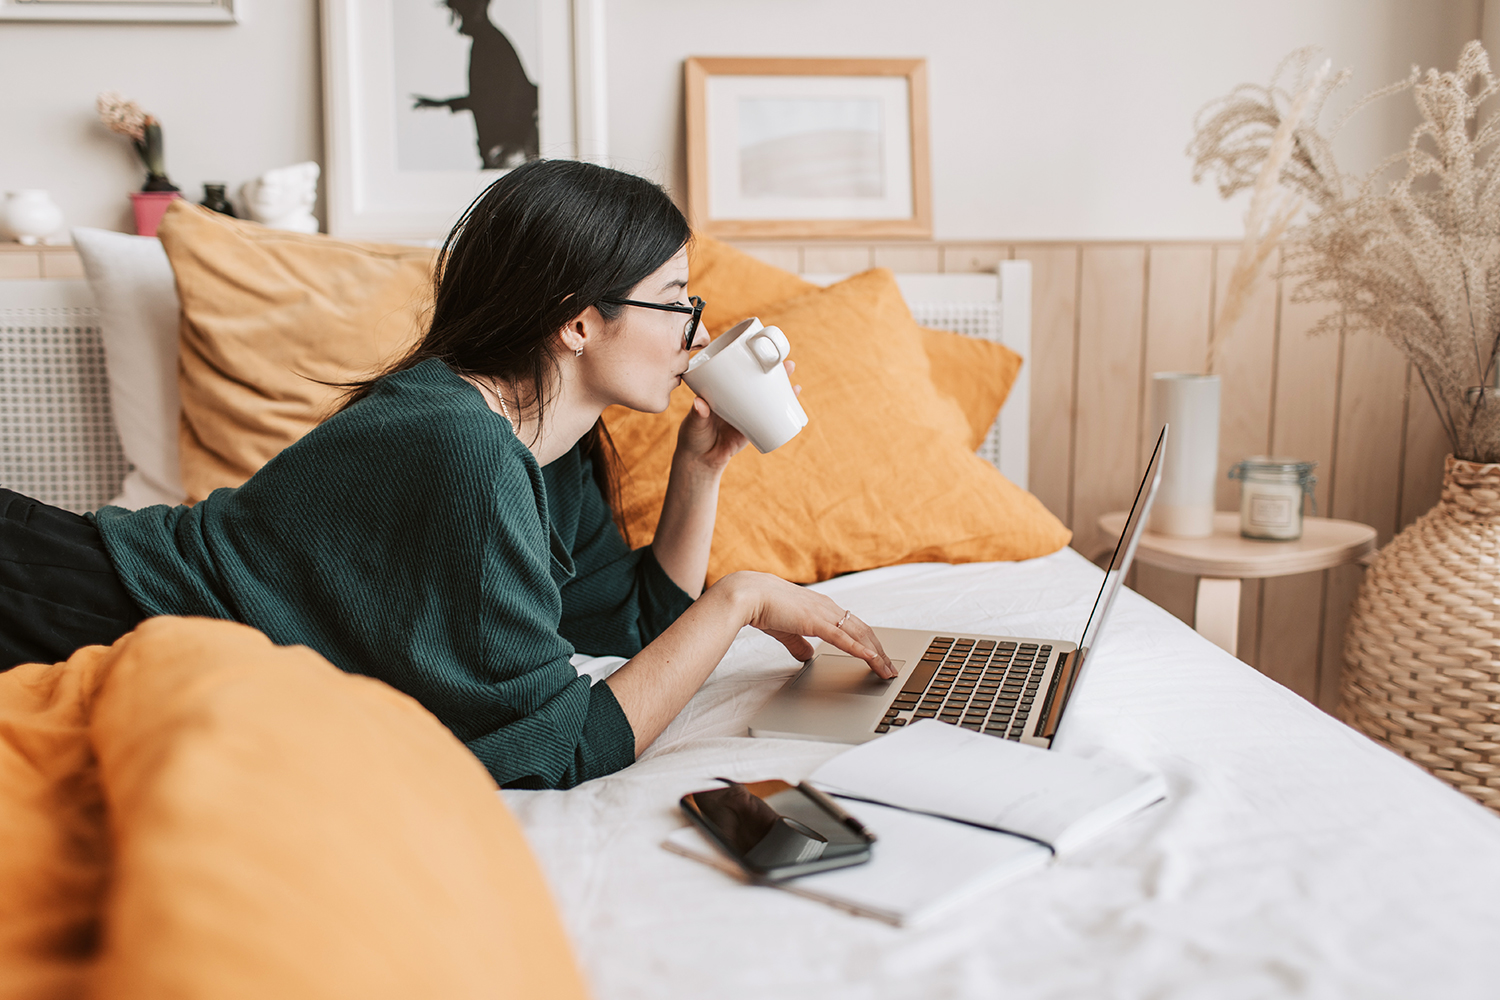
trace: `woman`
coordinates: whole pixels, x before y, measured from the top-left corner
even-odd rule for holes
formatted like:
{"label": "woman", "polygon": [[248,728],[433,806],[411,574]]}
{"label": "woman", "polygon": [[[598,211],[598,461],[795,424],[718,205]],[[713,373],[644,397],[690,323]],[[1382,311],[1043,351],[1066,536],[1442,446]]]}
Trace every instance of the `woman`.
{"label": "woman", "polygon": [[[882,678],[896,673],[870,628],[830,599],[763,573],[733,573],[703,591],[720,477],[746,440],[697,401],[680,428],[657,536],[650,547],[630,552],[611,519],[613,451],[599,417],[610,404],[661,413],[703,336],[696,326],[702,303],[686,304],[688,225],[663,192],[640,178],[577,161],[535,161],[506,174],[472,204],[439,253],[432,325],[411,353],[378,377],[353,388],[343,409],[284,451],[238,489],[216,491],[195,507],[103,508],[91,522],[8,493],[0,500],[0,596],[5,606],[3,664],[64,657],[84,643],[112,641],[147,615],[183,614],[242,620],[281,643],[310,645],[345,670],[375,676],[416,697],[470,747],[500,783],[516,787],[566,787],[630,764],[686,704],[746,624],[776,636],[798,659],[811,656],[810,635],[867,661]],[[617,673],[593,687],[569,665],[574,651],[632,657]]]}

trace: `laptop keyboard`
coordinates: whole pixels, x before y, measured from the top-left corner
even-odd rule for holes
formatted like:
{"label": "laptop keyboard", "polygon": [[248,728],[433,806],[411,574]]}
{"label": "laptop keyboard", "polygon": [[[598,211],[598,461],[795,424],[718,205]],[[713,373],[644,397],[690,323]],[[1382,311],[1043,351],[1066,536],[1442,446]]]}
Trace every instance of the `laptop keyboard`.
{"label": "laptop keyboard", "polygon": [[879,734],[920,719],[931,718],[1004,738],[1019,740],[1030,714],[1053,646],[1007,641],[960,639],[940,636],[934,639],[875,730]]}

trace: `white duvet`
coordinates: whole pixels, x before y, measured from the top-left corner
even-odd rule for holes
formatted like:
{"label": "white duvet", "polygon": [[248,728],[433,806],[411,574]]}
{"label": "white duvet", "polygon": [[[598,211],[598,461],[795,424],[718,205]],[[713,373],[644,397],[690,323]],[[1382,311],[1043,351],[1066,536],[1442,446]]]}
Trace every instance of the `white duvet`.
{"label": "white duvet", "polygon": [[[682,822],[676,800],[716,777],[801,779],[841,746],[747,738],[747,720],[798,666],[778,643],[750,630],[743,632],[711,679],[640,761],[623,772],[564,792],[505,792],[549,878],[584,972],[598,998],[1196,997],[1220,999],[1278,997],[1500,997],[1500,819],[1226,654],[1138,595],[1123,591],[1072,705],[1064,753],[1107,752],[1166,775],[1172,798],[1096,842],[915,929],[899,929],[771,889],[750,887],[659,846]],[[1029,562],[895,567],[848,576],[817,586],[872,624],[1072,638],[1082,631],[1101,573],[1071,550]]]}

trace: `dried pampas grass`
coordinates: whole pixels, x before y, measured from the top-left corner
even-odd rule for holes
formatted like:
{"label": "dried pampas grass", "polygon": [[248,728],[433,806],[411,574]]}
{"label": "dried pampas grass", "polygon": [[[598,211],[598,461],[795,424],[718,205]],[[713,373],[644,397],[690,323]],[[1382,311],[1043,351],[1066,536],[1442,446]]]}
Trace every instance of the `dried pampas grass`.
{"label": "dried pampas grass", "polygon": [[[1362,329],[1390,337],[1417,368],[1458,457],[1479,462],[1500,462],[1500,370],[1500,157],[1500,114],[1479,121],[1481,105],[1500,89],[1482,45],[1470,41],[1453,72],[1417,71],[1357,103],[1349,115],[1376,99],[1410,89],[1423,118],[1405,148],[1361,179],[1341,174],[1315,121],[1328,94],[1348,78],[1348,70],[1318,79],[1306,72],[1312,54],[1303,49],[1288,59],[1300,67],[1296,95],[1278,87],[1241,87],[1201,112],[1192,146],[1195,180],[1214,173],[1225,197],[1253,187],[1245,244],[1235,271],[1247,270],[1246,291],[1279,237],[1284,248],[1283,274],[1297,281],[1293,301],[1330,301],[1340,306],[1313,330]],[[1219,320],[1219,340],[1228,333],[1244,297],[1230,290]],[[1293,227],[1294,202],[1276,197],[1278,187],[1313,206],[1306,221]],[[1279,169],[1272,160],[1288,134],[1292,145]]]}
{"label": "dried pampas grass", "polygon": [[[1206,371],[1213,372],[1219,350],[1243,312],[1251,289],[1306,197],[1285,189],[1280,181],[1297,144],[1297,131],[1315,101],[1320,108],[1327,95],[1324,85],[1332,65],[1327,59],[1305,80],[1311,50],[1300,50],[1278,67],[1271,86],[1260,91],[1265,103],[1243,94],[1232,95],[1204,124],[1197,126],[1194,146],[1210,154],[1216,141],[1221,143],[1231,136],[1247,151],[1258,151],[1265,126],[1270,124],[1261,111],[1267,106],[1275,108],[1278,91],[1275,82],[1294,57],[1299,63],[1299,87],[1265,143],[1262,161],[1253,181],[1250,205],[1246,213],[1244,239],[1207,347]],[[1200,156],[1195,163],[1195,181],[1200,177],[1206,161]]]}

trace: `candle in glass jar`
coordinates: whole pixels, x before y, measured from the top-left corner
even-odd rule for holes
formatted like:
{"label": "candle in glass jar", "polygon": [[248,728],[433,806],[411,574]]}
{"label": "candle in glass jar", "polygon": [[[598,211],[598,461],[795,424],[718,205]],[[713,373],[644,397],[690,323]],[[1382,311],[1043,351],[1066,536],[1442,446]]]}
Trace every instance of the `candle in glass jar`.
{"label": "candle in glass jar", "polygon": [[1241,533],[1244,537],[1272,540],[1294,540],[1302,535],[1302,511],[1304,496],[1310,495],[1315,479],[1310,474],[1316,463],[1287,459],[1258,456],[1247,459],[1231,468],[1229,476],[1241,480]]}

